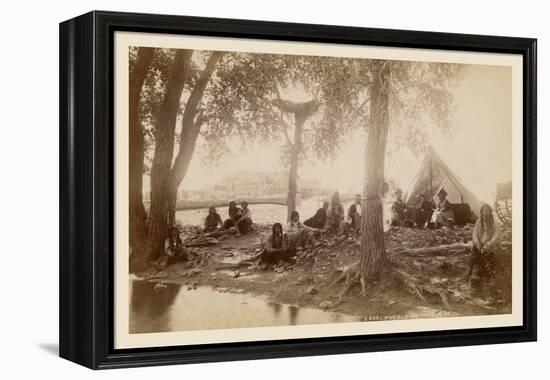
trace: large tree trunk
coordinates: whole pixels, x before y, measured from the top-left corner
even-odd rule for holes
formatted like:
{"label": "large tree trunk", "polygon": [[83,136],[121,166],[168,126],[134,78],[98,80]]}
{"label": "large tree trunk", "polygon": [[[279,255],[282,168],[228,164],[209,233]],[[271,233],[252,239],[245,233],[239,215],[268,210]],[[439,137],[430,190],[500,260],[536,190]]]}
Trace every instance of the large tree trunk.
{"label": "large tree trunk", "polygon": [[129,241],[133,251],[136,252],[142,248],[142,242],[145,240],[147,232],[146,219],[146,214],[143,202],[142,195],[144,156],[144,134],[139,114],[140,110],[139,107],[141,91],[155,52],[155,48],[139,48],[136,61],[129,74]]}
{"label": "large tree trunk", "polygon": [[384,179],[384,165],[388,127],[389,87],[389,65],[383,61],[378,61],[374,64],[370,96],[370,112],[367,141],[365,155],[365,170],[364,193],[362,204],[363,214],[362,220],[360,269],[361,275],[362,294],[366,297],[367,281],[379,281],[382,264],[385,258],[385,251],[383,221],[383,204],[381,196]]}
{"label": "large tree trunk", "polygon": [[175,198],[175,190],[171,181],[171,167],[174,153],[175,135],[175,125],[180,105],[180,101],[184,85],[189,69],[192,50],[177,50],[167,81],[163,102],[159,108],[157,118],[157,124],[155,128],[155,145],[154,156],[151,169],[151,202],[148,227],[149,258],[153,258],[160,253],[163,241],[171,224],[171,212]]}
{"label": "large tree trunk", "polygon": [[217,63],[224,54],[220,52],[212,53],[203,71],[197,81],[186,103],[182,118],[182,129],[179,150],[174,160],[175,132],[175,124],[181,96],[192,52],[178,50],[171,75],[168,79],[166,93],[163,105],[159,111],[159,125],[162,129],[156,136],[155,152],[151,174],[151,184],[152,194],[148,236],[151,246],[151,253],[154,257],[160,250],[168,229],[176,223],[175,215],[177,198],[177,191],[186,173],[193,154],[201,126],[204,121],[197,113],[198,107],[203,96],[207,83],[212,75]]}

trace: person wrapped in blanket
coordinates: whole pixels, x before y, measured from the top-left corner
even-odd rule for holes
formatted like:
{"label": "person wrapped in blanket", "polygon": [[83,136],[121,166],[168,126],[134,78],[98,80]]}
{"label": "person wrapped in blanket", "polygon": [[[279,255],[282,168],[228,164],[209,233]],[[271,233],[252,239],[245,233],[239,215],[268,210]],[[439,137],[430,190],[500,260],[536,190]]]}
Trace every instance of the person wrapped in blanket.
{"label": "person wrapped in blanket", "polygon": [[469,283],[472,289],[478,290],[483,283],[494,276],[494,254],[499,235],[499,228],[498,224],[495,220],[491,206],[487,204],[483,204],[480,209],[480,216],[476,222],[474,228],[472,235],[472,239],[473,245],[471,253],[471,258],[469,272]]}
{"label": "person wrapped in blanket", "polygon": [[324,201],[323,204],[322,208],[319,208],[313,217],[309,218],[304,221],[304,225],[315,229],[319,229],[323,228],[326,224],[327,218],[327,211],[329,207],[329,202]]}
{"label": "person wrapped in blanket", "polygon": [[229,202],[228,211],[228,216],[229,218],[224,221],[223,226],[224,229],[228,229],[235,226],[236,222],[240,219],[241,215],[241,211],[239,207],[237,206],[235,201],[231,201]]}
{"label": "person wrapped in blanket", "polygon": [[215,207],[210,207],[209,209],[209,213],[205,219],[204,226],[204,232],[211,232],[216,230],[223,225],[223,223],[221,219],[221,217],[217,212]]}
{"label": "person wrapped in blanket", "polygon": [[280,262],[281,260],[287,262],[293,262],[293,258],[296,254],[296,249],[289,247],[287,238],[283,233],[283,228],[281,223],[274,223],[272,227],[272,234],[268,237],[260,256],[260,263],[267,265],[276,264]]}
{"label": "person wrapped in blanket", "polygon": [[164,245],[163,252],[159,258],[153,263],[153,267],[158,270],[164,269],[169,265],[174,263],[188,260],[188,254],[179,235],[179,230],[175,227],[169,228],[168,237],[164,240]]}
{"label": "person wrapped in blanket", "polygon": [[362,211],[361,198],[361,194],[357,194],[355,198],[355,202],[350,206],[348,212],[348,216],[351,228],[355,231],[359,232],[361,229],[361,221]]}
{"label": "person wrapped in blanket", "polygon": [[291,219],[287,227],[287,232],[283,234],[283,229],[281,223],[275,223],[272,228],[272,233],[267,240],[260,256],[260,262],[264,264],[276,264],[282,261],[293,263],[294,261],[293,257],[296,256],[298,249],[305,248],[309,246],[314,247],[319,244],[314,235],[316,230],[302,224],[299,219],[300,217],[297,211],[291,212]]}
{"label": "person wrapped in blanket", "polygon": [[447,198],[447,192],[442,188],[438,193],[438,200],[436,204],[436,207],[433,212],[431,219],[431,224],[434,228],[447,227],[452,227],[454,223],[454,214],[451,209],[451,205]]}
{"label": "person wrapped in blanket", "polygon": [[253,223],[252,218],[252,213],[248,206],[248,202],[244,201],[241,204],[240,214],[241,214],[240,218],[236,221],[235,225],[237,230],[237,235],[243,235],[252,232],[252,227]]}
{"label": "person wrapped in blanket", "polygon": [[289,247],[294,248],[305,248],[309,246],[313,246],[317,245],[317,241],[314,234],[315,230],[313,228],[306,226],[300,222],[300,214],[296,211],[292,211],[291,214],[290,220],[287,226],[287,239]]}
{"label": "person wrapped in blanket", "polygon": [[331,196],[331,200],[327,215],[327,221],[325,226],[323,229],[324,232],[335,232],[339,234],[343,234],[345,225],[344,220],[345,212],[340,200],[340,196],[338,192],[336,192]]}
{"label": "person wrapped in blanket", "polygon": [[421,194],[419,198],[419,203],[417,208],[416,219],[416,223],[418,228],[425,228],[427,224],[430,220],[432,216],[433,210],[433,204],[427,200],[425,195]]}
{"label": "person wrapped in blanket", "polygon": [[392,212],[392,216],[391,225],[394,226],[402,226],[406,224],[406,220],[408,212],[407,207],[405,203],[402,198],[402,190],[398,188],[395,192],[395,200],[391,207]]}

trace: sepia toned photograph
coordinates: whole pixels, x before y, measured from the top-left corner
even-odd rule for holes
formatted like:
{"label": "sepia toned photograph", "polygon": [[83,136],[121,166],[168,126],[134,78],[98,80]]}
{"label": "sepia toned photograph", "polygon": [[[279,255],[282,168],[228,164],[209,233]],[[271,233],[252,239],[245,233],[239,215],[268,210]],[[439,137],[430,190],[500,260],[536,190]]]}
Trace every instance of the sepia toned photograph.
{"label": "sepia toned photograph", "polygon": [[467,322],[467,327],[506,326],[497,317],[510,316],[521,306],[513,287],[520,285],[521,253],[521,211],[513,207],[512,194],[523,186],[513,161],[522,155],[514,152],[514,125],[513,66],[494,59],[486,64],[447,59],[385,58],[372,54],[322,54],[323,49],[268,52],[225,48],[221,38],[217,49],[196,47],[182,48],[136,43],[120,48],[123,82],[125,127],[116,135],[126,139],[121,170],[127,172],[119,191],[126,197],[121,226],[124,249],[117,251],[117,276],[123,308],[117,310],[117,324],[126,336],[155,339],[180,333],[170,344],[359,334],[453,328]]}

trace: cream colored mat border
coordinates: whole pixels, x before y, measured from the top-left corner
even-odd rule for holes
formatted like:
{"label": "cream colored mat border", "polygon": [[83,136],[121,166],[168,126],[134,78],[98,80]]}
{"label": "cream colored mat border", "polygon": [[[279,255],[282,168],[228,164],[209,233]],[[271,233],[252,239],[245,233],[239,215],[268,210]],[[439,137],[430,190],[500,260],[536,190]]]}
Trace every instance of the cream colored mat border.
{"label": "cream colored mat border", "polygon": [[[129,348],[248,341],[389,333],[511,326],[522,324],[522,245],[523,204],[522,171],[523,158],[522,123],[522,57],[518,55],[496,54],[363,46],[257,40],[192,36],[185,36],[123,32],[115,32],[115,63],[114,67],[115,91],[115,237],[115,348]],[[513,301],[512,314],[491,316],[452,317],[425,319],[381,321],[269,327],[239,328],[233,329],[140,334],[129,334],[128,212],[128,51],[129,46],[137,46],[270,53],[371,58],[397,60],[408,60],[508,66],[512,66],[512,103],[513,207]]]}

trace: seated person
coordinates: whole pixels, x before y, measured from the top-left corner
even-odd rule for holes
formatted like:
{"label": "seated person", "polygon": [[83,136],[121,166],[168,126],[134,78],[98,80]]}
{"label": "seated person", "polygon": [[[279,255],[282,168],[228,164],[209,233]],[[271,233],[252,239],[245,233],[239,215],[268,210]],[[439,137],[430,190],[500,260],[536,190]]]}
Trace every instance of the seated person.
{"label": "seated person", "polygon": [[344,209],[340,201],[340,197],[338,192],[335,192],[331,197],[331,203],[328,210],[327,217],[327,221],[325,227],[322,229],[325,231],[329,231],[336,232],[340,234],[344,233]]}
{"label": "seated person", "polygon": [[402,192],[399,188],[395,192],[396,198],[392,206],[392,219],[391,226],[399,226],[404,224],[407,214],[407,207],[405,203],[402,199]]}
{"label": "seated person", "polygon": [[431,222],[434,228],[447,227],[452,227],[454,220],[454,216],[451,206],[450,202],[446,199],[447,193],[443,188],[438,192],[438,199],[435,210],[434,210],[431,218]]}
{"label": "seated person", "polygon": [[169,231],[169,236],[165,240],[164,245],[164,249],[163,253],[159,259],[152,264],[158,270],[165,269],[169,265],[181,261],[188,261],[187,253],[179,236],[179,231],[176,227],[172,227]]}
{"label": "seated person", "polygon": [[228,229],[235,226],[236,221],[240,220],[241,215],[241,211],[239,207],[237,207],[235,202],[234,201],[230,201],[228,208],[228,214],[229,218],[224,221],[223,226],[224,229]]}
{"label": "seated person", "polygon": [[493,262],[494,252],[499,236],[499,229],[492,212],[492,208],[487,204],[483,204],[480,210],[480,218],[476,221],[472,236],[473,248],[472,246],[469,274],[469,280],[470,286],[476,290],[481,285],[481,281],[488,280],[491,275],[490,267]]}
{"label": "seated person", "polygon": [[301,223],[299,219],[300,217],[298,211],[292,211],[290,221],[287,227],[287,240],[289,248],[297,248],[304,247],[308,244],[315,245],[317,244],[313,231],[310,227],[305,226]]}
{"label": "seated person", "polygon": [[357,194],[355,198],[355,203],[354,203],[349,207],[348,214],[348,219],[349,217],[351,227],[356,231],[359,231],[361,228],[361,217],[362,213],[361,204],[361,195]]}
{"label": "seated person", "polygon": [[319,229],[324,227],[326,223],[327,217],[327,210],[329,206],[329,202],[324,201],[322,208],[319,208],[314,216],[304,221],[304,225],[305,225],[312,228]]}
{"label": "seated person", "polygon": [[218,229],[218,227],[222,225],[222,221],[220,216],[217,212],[215,208],[216,207],[209,207],[209,212],[206,218],[205,219],[204,228],[204,232],[210,232],[214,231]]}
{"label": "seated person", "polygon": [[431,202],[428,201],[424,195],[420,195],[420,201],[417,209],[416,220],[417,227],[424,228],[431,218],[433,210],[433,206]]}
{"label": "seated person", "polygon": [[237,231],[237,235],[246,234],[252,231],[252,215],[251,211],[248,207],[248,202],[244,201],[241,204],[241,211],[240,209],[241,216],[236,222]]}
{"label": "seated person", "polygon": [[288,243],[283,234],[283,229],[281,223],[275,223],[272,227],[272,234],[268,237],[263,250],[260,256],[260,262],[266,264],[276,264],[283,260],[289,262],[293,262],[292,257],[296,255],[296,250],[292,248],[289,248]]}

